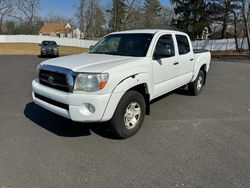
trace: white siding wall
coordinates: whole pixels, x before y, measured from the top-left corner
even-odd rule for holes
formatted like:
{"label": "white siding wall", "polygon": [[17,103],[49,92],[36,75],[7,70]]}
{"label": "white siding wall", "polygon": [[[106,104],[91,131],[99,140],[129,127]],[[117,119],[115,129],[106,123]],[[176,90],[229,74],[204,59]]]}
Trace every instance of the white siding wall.
{"label": "white siding wall", "polygon": [[[48,36],[30,35],[0,35],[0,43],[16,43],[14,42],[21,43],[40,43],[44,40],[52,40],[56,41],[59,45],[68,46],[80,47],[84,48],[88,48],[92,45],[96,44],[97,41],[88,40],[84,40],[73,38],[61,38]],[[235,50],[235,40],[233,39],[222,39],[220,40],[207,40],[193,41],[193,47],[197,49],[206,49],[211,51],[222,50],[222,51],[227,50]],[[246,38],[245,38],[243,42],[243,49],[248,49]],[[242,39],[237,40],[240,48],[242,40]]]}
{"label": "white siding wall", "polygon": [[[212,51],[218,51],[218,50],[222,51],[231,50],[235,50],[236,48],[235,43],[235,39],[221,39],[219,40],[207,40],[193,41],[193,47],[196,49],[206,49]],[[243,46],[242,44],[243,49],[248,49],[247,41],[245,37],[243,40]],[[240,49],[241,47],[242,39],[238,39],[238,43]]]}
{"label": "white siding wall", "polygon": [[42,42],[44,40],[51,40],[56,41],[58,45],[69,46],[80,47],[84,48],[88,48],[92,45],[96,44],[97,41],[87,40],[82,40],[73,38],[61,38],[48,36],[32,35],[0,35],[0,43],[38,43],[38,44]]}

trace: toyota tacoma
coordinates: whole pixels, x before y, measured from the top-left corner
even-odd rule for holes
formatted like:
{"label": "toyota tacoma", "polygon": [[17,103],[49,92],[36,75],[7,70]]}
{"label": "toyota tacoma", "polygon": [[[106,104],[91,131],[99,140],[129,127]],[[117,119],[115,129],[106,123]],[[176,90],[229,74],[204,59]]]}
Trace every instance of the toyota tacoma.
{"label": "toyota tacoma", "polygon": [[181,87],[187,85],[190,92],[194,95],[199,95],[205,83],[210,64],[211,56],[210,51],[200,50],[194,50],[188,35],[182,32],[167,30],[134,30],[111,33],[104,37],[86,53],[48,60],[39,64],[37,68],[38,78],[34,79],[32,83],[32,91],[33,101],[38,105],[54,113],[77,122],[104,122],[109,121],[116,135],[121,138],[127,138],[135,134],[140,128],[146,114],[148,115],[150,111],[150,101],[169,92]]}

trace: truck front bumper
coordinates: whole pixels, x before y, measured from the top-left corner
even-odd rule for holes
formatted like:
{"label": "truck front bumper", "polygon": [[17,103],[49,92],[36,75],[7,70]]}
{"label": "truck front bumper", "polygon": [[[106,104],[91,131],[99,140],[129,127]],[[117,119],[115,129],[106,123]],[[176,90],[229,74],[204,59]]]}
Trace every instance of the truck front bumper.
{"label": "truck front bumper", "polygon": [[109,101],[111,94],[104,94],[100,95],[94,94],[85,94],[67,93],[41,85],[37,80],[33,80],[32,85],[32,95],[34,103],[52,112],[77,122],[92,122],[105,121],[103,117]]}

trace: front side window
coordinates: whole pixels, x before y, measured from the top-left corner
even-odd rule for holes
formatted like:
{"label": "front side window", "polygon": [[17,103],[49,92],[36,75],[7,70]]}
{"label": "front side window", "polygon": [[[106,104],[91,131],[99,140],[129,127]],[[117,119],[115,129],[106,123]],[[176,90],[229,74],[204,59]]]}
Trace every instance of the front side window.
{"label": "front side window", "polygon": [[168,34],[166,35],[164,35],[160,37],[156,45],[155,50],[154,56],[156,56],[153,58],[157,59],[169,57],[175,56],[175,51],[174,44],[173,40],[172,35]]}
{"label": "front side window", "polygon": [[126,56],[141,57],[145,57],[153,37],[153,34],[112,34],[105,37],[100,41],[91,49],[89,53],[96,54],[102,54],[117,55]]}
{"label": "front side window", "polygon": [[177,41],[179,54],[182,55],[186,54],[190,52],[190,47],[189,42],[187,37],[183,35],[176,35],[176,39]]}

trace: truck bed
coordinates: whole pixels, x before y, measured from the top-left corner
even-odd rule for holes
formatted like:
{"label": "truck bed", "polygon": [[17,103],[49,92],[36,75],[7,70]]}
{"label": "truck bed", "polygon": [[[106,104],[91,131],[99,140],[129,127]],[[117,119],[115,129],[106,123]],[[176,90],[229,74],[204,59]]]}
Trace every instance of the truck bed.
{"label": "truck bed", "polygon": [[203,49],[193,49],[194,53],[197,54],[198,53],[209,52],[209,50]]}

